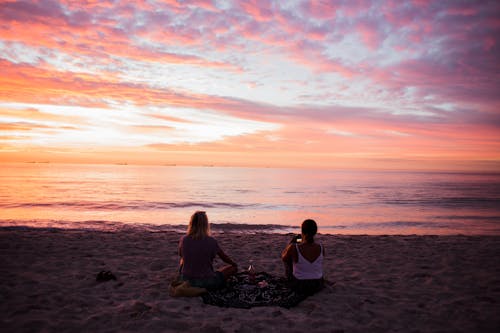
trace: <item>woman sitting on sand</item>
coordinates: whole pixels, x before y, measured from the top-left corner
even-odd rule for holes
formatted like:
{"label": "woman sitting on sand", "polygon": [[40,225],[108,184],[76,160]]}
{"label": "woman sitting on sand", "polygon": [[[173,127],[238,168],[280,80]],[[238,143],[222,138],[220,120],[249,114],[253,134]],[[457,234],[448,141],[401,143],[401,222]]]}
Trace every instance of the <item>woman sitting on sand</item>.
{"label": "woman sitting on sand", "polygon": [[[181,258],[181,272],[180,279],[188,282],[193,287],[204,288],[208,290],[215,290],[223,287],[228,277],[237,273],[237,264],[228,256],[223,252],[214,238],[210,236],[209,223],[206,213],[201,211],[197,211],[191,217],[187,232],[180,240],[179,245],[179,254]],[[216,271],[213,268],[213,261],[217,254],[228,265]]]}
{"label": "woman sitting on sand", "polygon": [[293,288],[300,292],[311,295],[318,291],[322,288],[324,283],[323,276],[323,268],[322,266],[324,254],[324,247],[314,242],[314,237],[317,232],[317,225],[315,221],[311,219],[307,219],[302,223],[301,230],[301,237],[295,236],[284,250],[282,254],[282,259],[285,264],[287,277],[291,282]]}

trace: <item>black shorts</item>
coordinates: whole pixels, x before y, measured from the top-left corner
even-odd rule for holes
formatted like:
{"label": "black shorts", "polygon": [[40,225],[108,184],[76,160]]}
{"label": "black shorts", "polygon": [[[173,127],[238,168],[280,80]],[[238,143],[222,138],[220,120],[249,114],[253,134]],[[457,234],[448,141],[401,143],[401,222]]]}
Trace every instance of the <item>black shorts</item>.
{"label": "black shorts", "polygon": [[204,288],[208,290],[214,290],[223,288],[225,285],[225,279],[223,273],[219,271],[216,271],[214,276],[209,278],[189,279],[186,278],[181,276],[181,279],[189,282],[191,286],[195,287]]}
{"label": "black shorts", "polygon": [[299,293],[308,295],[312,295],[317,292],[321,290],[324,286],[324,280],[323,278],[317,279],[309,279],[301,280],[297,279],[294,277],[291,283],[292,289]]}

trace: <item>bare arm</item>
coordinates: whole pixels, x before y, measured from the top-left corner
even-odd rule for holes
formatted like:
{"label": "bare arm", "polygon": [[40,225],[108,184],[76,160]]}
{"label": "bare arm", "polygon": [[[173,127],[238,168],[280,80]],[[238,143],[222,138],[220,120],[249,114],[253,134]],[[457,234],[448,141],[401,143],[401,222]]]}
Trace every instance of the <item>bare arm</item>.
{"label": "bare arm", "polygon": [[182,254],[182,242],[179,242],[178,253],[180,257],[179,266],[179,275],[182,272],[182,268],[184,263],[184,260]]}
{"label": "bare arm", "polygon": [[237,265],[229,256],[224,253],[222,249],[219,249],[219,251],[217,253],[218,256],[226,263],[232,266],[237,267]]}
{"label": "bare arm", "polygon": [[281,257],[283,262],[289,262],[293,260],[296,256],[296,249],[294,244],[288,244],[288,245],[283,251]]}

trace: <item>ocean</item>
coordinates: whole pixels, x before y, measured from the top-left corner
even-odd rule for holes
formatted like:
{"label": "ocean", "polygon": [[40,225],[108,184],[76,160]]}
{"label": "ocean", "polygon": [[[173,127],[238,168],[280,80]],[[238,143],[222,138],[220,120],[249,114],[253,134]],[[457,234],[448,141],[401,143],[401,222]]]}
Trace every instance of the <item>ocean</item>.
{"label": "ocean", "polygon": [[41,163],[0,164],[0,227],[30,227],[110,230],[137,228],[155,231],[171,230],[184,231],[192,213],[197,210],[206,211],[214,232],[298,232],[300,224],[306,218],[316,219],[321,234],[431,234],[500,235],[500,173],[420,172],[394,171],[368,171],[303,169],[204,167],[115,165],[80,165]]}

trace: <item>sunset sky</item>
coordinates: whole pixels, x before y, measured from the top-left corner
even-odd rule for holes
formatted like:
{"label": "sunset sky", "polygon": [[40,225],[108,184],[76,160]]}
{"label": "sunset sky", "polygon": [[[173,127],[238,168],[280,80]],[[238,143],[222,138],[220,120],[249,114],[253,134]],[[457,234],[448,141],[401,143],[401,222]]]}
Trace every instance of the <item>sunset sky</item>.
{"label": "sunset sky", "polygon": [[18,1],[0,0],[0,162],[49,161],[54,162],[303,167],[419,169],[500,170],[500,1],[399,1],[285,1],[167,0],[111,1],[102,0]]}

